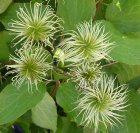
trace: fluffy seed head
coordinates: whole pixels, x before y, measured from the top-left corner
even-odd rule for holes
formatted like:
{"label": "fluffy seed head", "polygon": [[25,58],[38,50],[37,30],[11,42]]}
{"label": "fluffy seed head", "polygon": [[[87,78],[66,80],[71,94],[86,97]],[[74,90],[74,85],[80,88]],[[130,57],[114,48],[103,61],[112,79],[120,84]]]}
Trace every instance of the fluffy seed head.
{"label": "fluffy seed head", "polygon": [[97,64],[93,63],[89,64],[88,63],[84,63],[82,64],[78,67],[76,67],[72,69],[71,68],[70,76],[72,76],[72,80],[78,85],[77,87],[81,89],[87,89],[87,87],[93,86],[95,82],[101,75],[101,70],[100,72],[101,67]]}
{"label": "fluffy seed head", "polygon": [[113,47],[114,45],[114,43],[110,43],[109,41],[109,37],[111,37],[107,34],[109,33],[105,33],[105,29],[103,25],[102,27],[100,22],[99,24],[98,22],[94,24],[91,22],[85,22],[83,23],[78,25],[77,27],[77,31],[72,31],[74,32],[70,33],[71,37],[71,41],[68,41],[70,42],[66,44],[68,45],[62,46],[66,49],[67,46],[69,50],[70,51],[75,54],[76,52],[76,56],[85,62],[94,62],[98,61],[102,59],[109,59],[109,58],[108,54]]}
{"label": "fluffy seed head", "polygon": [[52,47],[52,45],[50,41],[50,39],[53,39],[53,35],[57,32],[61,30],[62,28],[59,23],[61,21],[54,13],[52,8],[48,5],[42,5],[42,3],[38,3],[36,2],[33,6],[31,2],[30,5],[30,7],[28,9],[26,5],[24,5],[24,8],[19,8],[19,11],[17,11],[17,20],[11,20],[13,21],[9,23],[9,28],[8,30],[15,36],[14,40],[18,41],[14,44],[18,44],[24,41],[24,42],[26,42],[21,44],[25,44],[29,42],[32,43],[35,41],[36,42],[40,42],[38,41],[44,42],[44,44]]}
{"label": "fluffy seed head", "polygon": [[79,98],[77,102],[78,104],[77,108],[81,110],[80,113],[81,114],[82,112],[83,116],[81,124],[86,126],[89,127],[93,126],[94,125],[96,131],[97,131],[99,124],[102,123],[107,127],[107,125],[112,125],[110,126],[116,125],[117,120],[119,123],[123,116],[119,113],[125,110],[123,109],[128,106],[127,103],[127,86],[125,85],[123,85],[115,87],[114,83],[115,81],[116,80],[111,77],[111,78],[106,75],[101,75],[103,76],[99,79],[97,81],[92,88],[90,86],[87,90],[83,91]]}
{"label": "fluffy seed head", "polygon": [[7,65],[8,69],[12,68],[8,73],[8,74],[12,73],[10,74],[16,73],[16,74],[12,79],[13,82],[16,87],[20,88],[23,82],[28,84],[28,88],[29,92],[31,90],[32,92],[32,85],[34,84],[36,87],[37,90],[38,88],[37,86],[38,82],[42,82],[42,80],[46,80],[46,74],[49,69],[51,69],[51,67],[49,63],[47,62],[46,61],[48,57],[48,52],[46,51],[41,47],[35,47],[31,46],[29,47],[24,47],[18,51],[17,51],[16,55],[17,55],[16,57],[11,55],[10,58],[15,64],[11,65]]}

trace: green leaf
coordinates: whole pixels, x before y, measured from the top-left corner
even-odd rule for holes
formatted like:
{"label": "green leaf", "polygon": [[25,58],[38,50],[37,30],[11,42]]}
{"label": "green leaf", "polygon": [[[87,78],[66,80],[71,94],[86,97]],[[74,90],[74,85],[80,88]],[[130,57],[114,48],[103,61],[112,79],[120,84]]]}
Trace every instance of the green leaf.
{"label": "green leaf", "polygon": [[130,38],[125,35],[124,35],[115,29],[115,28],[110,22],[106,21],[102,21],[103,25],[105,25],[106,31],[106,32],[110,32],[111,35],[110,40],[111,42],[115,42],[115,46],[111,52],[110,51],[110,56],[116,61],[124,63],[131,65],[139,65],[140,63],[140,51],[139,53],[140,47],[140,40],[139,38],[135,39],[136,38]]}
{"label": "green leaf", "polygon": [[139,89],[140,87],[140,76],[138,77],[137,77],[133,79],[130,81],[129,82],[129,86],[130,88]]}
{"label": "green leaf", "polygon": [[[2,23],[6,28],[7,30],[9,26],[8,25],[10,21],[11,23],[11,18],[13,20],[17,20],[18,19],[19,20],[17,16],[17,11],[19,11],[19,8],[23,8],[25,11],[24,5],[25,3],[15,3],[11,4],[11,5],[8,9],[8,11],[7,9],[5,13],[4,11],[4,13],[0,15],[0,20]],[[30,9],[30,5],[31,4],[27,3],[26,2],[26,7],[29,11]],[[45,7],[44,5],[43,8]],[[32,7],[33,9],[33,6]]]}
{"label": "green leaf", "polygon": [[15,3],[11,4],[11,5],[8,9],[8,11],[7,9],[5,13],[4,11],[4,13],[0,15],[0,20],[7,29],[8,27],[8,23],[12,20],[10,19],[16,20],[17,19],[17,15],[16,11],[20,9],[19,8],[24,6],[24,4],[20,3]]}
{"label": "green leaf", "polygon": [[95,0],[88,0],[88,3],[87,0],[58,0],[57,15],[63,19],[64,20],[63,27],[64,25],[64,30],[70,30],[75,29],[75,26],[79,23],[84,21],[88,21],[92,19],[93,18],[95,14],[96,8]]}
{"label": "green leaf", "polygon": [[45,128],[53,130],[55,132],[57,128],[57,112],[55,103],[51,96],[46,92],[44,97],[32,110],[32,119],[35,124],[43,128]]}
{"label": "green leaf", "polygon": [[112,22],[120,31],[125,32],[131,32],[140,31],[140,16],[139,18],[140,14],[140,0],[114,0],[108,7],[106,13],[106,19]]}
{"label": "green leaf", "polygon": [[74,133],[82,133],[83,132],[83,128],[81,126],[77,126],[76,123],[72,122],[66,117],[60,117],[58,120],[58,131],[57,129],[56,133],[71,133],[69,132]]}
{"label": "green leaf", "polygon": [[0,126],[0,133],[9,133],[8,128],[9,127],[4,126]]}
{"label": "green leaf", "polygon": [[4,12],[12,2],[12,0],[5,0],[7,1],[0,0],[0,14]]}
{"label": "green leaf", "polygon": [[114,73],[116,74],[118,79],[119,79],[120,83],[125,83],[139,76],[140,76],[140,65],[129,65],[121,63],[118,63],[111,66],[109,66],[105,69],[108,69],[109,72]]}
{"label": "green leaf", "polygon": [[[54,132],[40,127],[35,125],[36,124],[31,124],[30,127],[31,133],[54,133]],[[26,132],[25,131],[25,133],[26,133]]]}
{"label": "green leaf", "polygon": [[8,43],[9,43],[11,39],[10,40],[10,36],[9,36],[7,31],[3,31],[1,32],[0,33],[0,61],[4,61],[9,60],[9,50]]}
{"label": "green leaf", "polygon": [[112,133],[139,133],[140,129],[140,94],[134,91],[130,91],[129,100],[130,104],[131,104],[125,113],[125,118],[122,122],[122,124],[117,127],[111,129],[113,130],[109,132]]}
{"label": "green leaf", "polygon": [[[14,121],[22,115],[27,111],[33,107],[43,98],[46,86],[44,85],[46,84],[39,84],[38,87],[39,91],[35,91],[34,93],[29,93],[27,87],[27,85],[22,85],[18,91],[12,84],[8,84],[0,94],[0,125],[8,123]],[[33,90],[35,90],[35,86],[33,86]]]}
{"label": "green leaf", "polygon": [[69,81],[70,82],[68,82],[61,84],[60,85],[57,91],[56,98],[57,103],[64,109],[64,112],[66,112],[73,122],[74,121],[78,123],[76,124],[80,124],[81,120],[81,115],[78,116],[78,112],[79,113],[75,108],[76,108],[76,103],[74,102],[76,102],[79,95],[77,90],[75,88],[75,84]]}

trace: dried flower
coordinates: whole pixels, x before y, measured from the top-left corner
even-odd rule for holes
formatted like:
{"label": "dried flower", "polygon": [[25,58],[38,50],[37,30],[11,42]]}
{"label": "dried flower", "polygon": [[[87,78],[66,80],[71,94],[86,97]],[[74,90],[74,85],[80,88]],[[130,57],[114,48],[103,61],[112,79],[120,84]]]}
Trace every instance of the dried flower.
{"label": "dried flower", "polygon": [[29,46],[31,47],[27,46],[29,47],[24,47],[18,51],[17,51],[16,55],[17,55],[16,57],[11,55],[10,57],[11,61],[15,62],[15,64],[6,66],[9,68],[7,69],[11,68],[13,69],[9,71],[8,74],[11,73],[16,73],[16,74],[12,79],[12,80],[16,87],[20,88],[20,87],[23,83],[23,82],[28,84],[28,90],[31,90],[32,92],[32,85],[34,84],[36,87],[37,90],[38,88],[37,86],[38,82],[42,82],[42,80],[46,80],[47,71],[52,68],[51,67],[50,64],[46,61],[49,55],[48,56],[48,52],[41,47]]}
{"label": "dried flower", "polygon": [[78,25],[77,27],[77,31],[73,31],[71,34],[70,32],[71,38],[67,44],[63,44],[63,43],[60,45],[62,49],[68,49],[69,53],[74,53],[78,59],[81,59],[76,61],[80,62],[82,60],[85,62],[94,62],[98,61],[102,59],[110,59],[109,55],[108,54],[114,46],[114,44],[112,41],[110,44],[109,40],[109,36],[110,37],[107,32],[106,34],[104,26],[101,26],[101,23],[98,23],[92,24],[92,22],[85,22],[83,23]]}
{"label": "dried flower", "polygon": [[71,80],[72,79],[76,84],[77,82],[78,88],[79,90],[79,88],[82,89],[86,89],[88,87],[93,86],[96,80],[101,76],[101,70],[100,72],[101,67],[97,64],[95,63],[87,64],[89,63],[84,63],[79,66],[72,69],[69,70],[71,70],[70,72],[70,76],[72,76]]}
{"label": "dried flower", "polygon": [[61,30],[62,28],[59,23],[61,21],[54,13],[52,8],[48,5],[42,5],[42,3],[37,3],[37,2],[32,6],[31,2],[30,5],[29,9],[28,7],[24,5],[24,8],[19,8],[19,11],[17,11],[17,20],[11,20],[13,21],[9,23],[9,29],[7,30],[11,31],[11,34],[15,35],[14,41],[15,40],[19,40],[14,44],[18,44],[22,42],[26,42],[21,44],[24,44],[29,43],[33,44],[34,40],[36,42],[42,42],[46,45],[52,47],[53,47],[50,41],[50,39],[53,39],[53,35],[57,32]]}
{"label": "dried flower", "polygon": [[83,114],[83,116],[81,124],[86,126],[89,127],[93,126],[94,124],[95,130],[96,131],[97,131],[99,124],[102,123],[107,127],[107,125],[112,125],[110,126],[116,125],[117,120],[119,123],[120,121],[123,117],[124,116],[119,113],[122,112],[128,106],[127,103],[127,87],[126,85],[116,86],[115,88],[115,79],[106,75],[102,75],[102,77],[96,81],[96,82],[93,87],[89,87],[84,91],[82,93],[77,101],[78,105],[76,108],[81,110],[79,114]]}

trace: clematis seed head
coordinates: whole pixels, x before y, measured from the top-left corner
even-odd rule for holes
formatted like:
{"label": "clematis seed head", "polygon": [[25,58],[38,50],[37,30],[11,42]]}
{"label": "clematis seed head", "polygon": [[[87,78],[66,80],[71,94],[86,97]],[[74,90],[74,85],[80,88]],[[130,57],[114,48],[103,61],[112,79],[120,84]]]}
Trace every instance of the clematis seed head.
{"label": "clematis seed head", "polygon": [[97,132],[98,128],[100,123],[102,123],[107,127],[108,125],[112,126],[117,125],[117,122],[121,122],[121,120],[123,117],[124,116],[120,113],[126,110],[124,109],[128,106],[127,101],[128,101],[127,96],[127,85],[115,86],[115,80],[113,77],[109,77],[105,74],[104,74],[95,82],[94,86],[90,87],[89,87],[84,91],[82,91],[80,96],[78,100],[77,101],[78,106],[75,108],[80,110],[80,113],[78,114],[82,114],[83,117],[82,118],[81,124],[88,127],[95,127],[95,132]]}
{"label": "clematis seed head", "polygon": [[53,9],[48,5],[44,5],[41,3],[37,3],[37,2],[33,4],[31,2],[29,6],[24,5],[23,9],[21,6],[19,9],[19,11],[17,11],[17,19],[13,20],[9,23],[9,27],[8,29],[12,35],[16,36],[15,37],[14,39],[16,43],[14,44],[24,44],[29,43],[33,44],[35,42],[43,42],[40,44],[44,44],[45,46],[49,46],[53,48],[52,43],[51,45],[51,40],[53,40],[53,35],[63,29],[59,22],[63,21],[55,15]]}
{"label": "clematis seed head", "polygon": [[49,56],[47,51],[42,48],[44,47],[27,46],[29,47],[24,47],[16,52],[16,56],[11,55],[10,58],[11,61],[15,63],[11,65],[7,65],[7,68],[11,70],[6,74],[15,74],[15,75],[12,79],[14,85],[18,88],[20,88],[20,87],[23,83],[28,84],[28,90],[31,91],[32,91],[32,86],[35,85],[37,90],[38,90],[38,85],[37,87],[38,82],[46,81],[47,71],[53,68],[51,66],[47,61],[48,56]]}

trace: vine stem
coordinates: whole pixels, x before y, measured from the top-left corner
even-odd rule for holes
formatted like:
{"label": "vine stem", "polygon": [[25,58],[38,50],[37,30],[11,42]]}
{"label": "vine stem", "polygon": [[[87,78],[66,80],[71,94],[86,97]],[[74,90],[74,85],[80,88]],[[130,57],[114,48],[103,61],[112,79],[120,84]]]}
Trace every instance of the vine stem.
{"label": "vine stem", "polygon": [[96,3],[96,11],[95,15],[93,19],[95,21],[96,20],[96,16],[99,10],[100,6],[100,4],[102,0],[97,0]]}
{"label": "vine stem", "polygon": [[111,62],[113,63],[106,64],[101,67],[106,67],[119,63],[117,62]]}
{"label": "vine stem", "polygon": [[51,93],[53,97],[54,97],[59,86],[59,81],[57,80],[52,81],[55,82],[55,86],[52,91]]}

